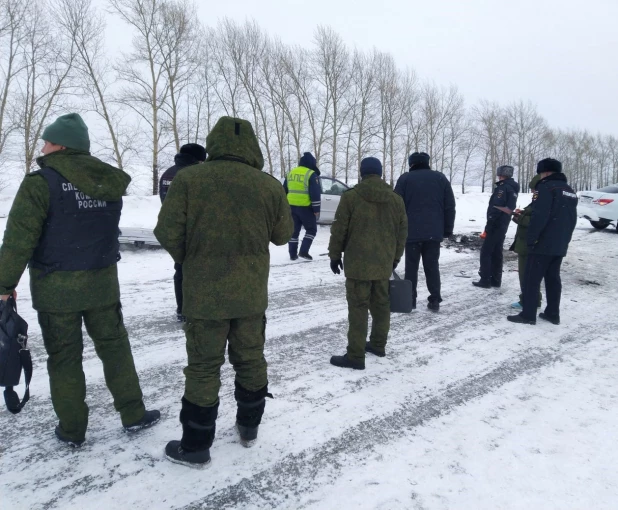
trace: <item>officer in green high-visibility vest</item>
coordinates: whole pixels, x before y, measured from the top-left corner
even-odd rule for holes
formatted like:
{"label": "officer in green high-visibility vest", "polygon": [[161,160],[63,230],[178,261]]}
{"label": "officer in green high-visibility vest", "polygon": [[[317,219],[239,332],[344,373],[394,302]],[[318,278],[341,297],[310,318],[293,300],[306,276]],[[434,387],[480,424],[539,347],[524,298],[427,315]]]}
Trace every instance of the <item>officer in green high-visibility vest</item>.
{"label": "officer in green high-visibility vest", "polygon": [[[305,152],[299,161],[299,166],[290,171],[284,182],[284,186],[291,209],[294,225],[294,231],[289,243],[290,260],[296,260],[300,257],[308,260],[312,260],[309,250],[317,233],[317,222],[319,218],[321,202],[321,188],[319,180],[320,172],[315,157],[309,152]],[[301,227],[305,228],[305,236],[298,251],[299,238]]]}

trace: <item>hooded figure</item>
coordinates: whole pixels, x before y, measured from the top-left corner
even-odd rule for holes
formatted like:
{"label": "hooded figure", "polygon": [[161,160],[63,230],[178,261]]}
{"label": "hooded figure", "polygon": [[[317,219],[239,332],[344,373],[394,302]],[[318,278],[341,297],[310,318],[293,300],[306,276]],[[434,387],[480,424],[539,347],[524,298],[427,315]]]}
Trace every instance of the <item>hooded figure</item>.
{"label": "hooded figure", "polygon": [[[402,199],[381,178],[383,165],[375,158],[364,158],[360,165],[361,182],[353,188],[343,193],[331,230],[329,253],[332,271],[338,275],[343,267],[346,278],[346,292],[349,314],[348,346],[346,355],[331,357],[331,363],[336,366],[358,369],[365,369],[365,351],[369,352],[384,357],[390,323],[389,279],[403,254],[407,231],[407,216]],[[370,342],[366,342],[369,310],[372,316],[372,326]]]}
{"label": "hooded figure", "polygon": [[160,418],[160,411],[146,411],[144,405],[127,333],[123,324],[117,268],[119,257],[118,230],[123,196],[131,179],[126,173],[105,163],[90,155],[88,129],[79,114],[69,114],[60,117],[43,131],[43,155],[36,160],[40,170],[26,174],[11,208],[0,252],[0,294],[3,300],[15,291],[25,267],[29,265],[32,305],[37,311],[46,350],[52,402],[59,421],[55,431],[57,438],[72,447],[80,447],[85,439],[89,410],[85,402],[86,388],[82,364],[83,339],[82,328],[83,322],[103,364],[106,383],[114,399],[114,404],[127,431],[134,431],[154,425]]}
{"label": "hooded figure", "polygon": [[287,243],[292,233],[293,225],[288,202],[281,183],[262,171],[264,160],[251,124],[245,120],[222,116],[207,137],[207,159],[204,164],[191,166],[178,173],[163,203],[154,233],[161,244],[171,255],[175,262],[183,265],[183,313],[187,317],[186,332],[188,363],[184,371],[186,380],[180,416],[183,431],[181,441],[170,441],[165,449],[168,460],[199,468],[209,463],[219,405],[220,371],[226,349],[236,374],[237,428],[243,446],[252,446],[257,438],[257,432],[265,407],[265,398],[269,395],[266,363],[264,349],[270,255],[269,244],[282,245]]}
{"label": "hooded figure", "polygon": [[[317,222],[319,218],[321,206],[321,187],[319,179],[320,174],[315,157],[309,152],[305,152],[299,161],[299,166],[291,170],[284,181],[283,186],[288,198],[294,223],[294,230],[289,243],[289,254],[291,260],[297,260],[299,256],[307,260],[313,260],[309,252],[310,248],[317,233]],[[305,235],[299,250],[298,246],[301,228],[305,228]]]}

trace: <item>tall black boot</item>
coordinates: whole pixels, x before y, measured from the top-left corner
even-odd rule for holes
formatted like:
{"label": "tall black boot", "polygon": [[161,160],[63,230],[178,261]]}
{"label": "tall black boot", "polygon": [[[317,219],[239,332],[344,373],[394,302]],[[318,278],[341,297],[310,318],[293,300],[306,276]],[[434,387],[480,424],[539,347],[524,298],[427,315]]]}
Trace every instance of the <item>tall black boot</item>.
{"label": "tall black boot", "polygon": [[246,389],[235,381],[235,396],[237,403],[237,417],[236,426],[240,437],[240,441],[243,446],[248,448],[253,446],[257,442],[258,428],[265,409],[265,399],[267,396],[272,398],[267,385],[261,389],[253,392]]}
{"label": "tall black boot", "polygon": [[182,441],[170,441],[166,447],[166,456],[170,461],[191,467],[200,468],[206,467],[211,462],[209,449],[214,441],[219,402],[210,407],[200,407],[190,402],[183,397],[180,419],[183,429]]}

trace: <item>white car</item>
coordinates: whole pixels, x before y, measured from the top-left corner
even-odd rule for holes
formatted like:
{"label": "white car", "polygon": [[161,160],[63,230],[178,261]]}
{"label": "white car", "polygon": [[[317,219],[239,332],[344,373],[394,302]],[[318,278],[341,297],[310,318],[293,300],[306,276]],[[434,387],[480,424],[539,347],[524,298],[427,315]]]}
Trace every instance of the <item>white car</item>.
{"label": "white car", "polygon": [[583,191],[579,193],[578,215],[590,221],[592,226],[597,229],[606,229],[611,223],[615,223],[618,230],[618,184],[614,184],[599,189],[595,191]]}
{"label": "white car", "polygon": [[321,211],[318,223],[323,224],[331,224],[334,220],[335,213],[339,204],[341,196],[345,191],[349,189],[349,186],[338,180],[327,177],[320,176],[320,181],[322,190],[321,203]]}

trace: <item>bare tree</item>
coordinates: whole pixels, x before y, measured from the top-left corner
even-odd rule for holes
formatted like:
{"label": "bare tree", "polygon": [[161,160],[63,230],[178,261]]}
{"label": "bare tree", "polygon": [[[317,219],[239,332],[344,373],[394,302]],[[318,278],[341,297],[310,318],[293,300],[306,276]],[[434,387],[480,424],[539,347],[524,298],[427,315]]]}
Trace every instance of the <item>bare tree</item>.
{"label": "bare tree", "polygon": [[169,93],[169,84],[166,80],[166,70],[164,66],[164,56],[159,42],[163,19],[162,11],[163,0],[108,0],[112,11],[137,32],[133,40],[133,47],[131,52],[123,54],[116,67],[119,78],[127,84],[123,89],[118,99],[119,102],[130,109],[151,128],[151,144],[152,193],[157,195],[159,180],[159,156],[165,145],[162,139],[162,131],[160,113]]}
{"label": "bare tree", "polygon": [[131,147],[126,143],[135,137],[119,136],[120,127],[117,122],[121,112],[113,108],[109,91],[112,75],[112,68],[104,53],[104,40],[105,22],[103,17],[92,4],[92,0],[59,0],[56,9],[56,20],[74,44],[76,55],[74,63],[76,74],[80,79],[79,85],[89,100],[88,110],[94,111],[104,122],[110,138],[112,148],[111,153],[116,165],[121,169],[125,166],[124,161],[124,155],[130,151]]}
{"label": "bare tree", "polygon": [[315,50],[313,54],[313,60],[316,79],[320,86],[322,92],[320,96],[322,105],[331,133],[330,143],[331,147],[331,174],[334,179],[337,174],[338,141],[341,130],[345,124],[350,111],[345,102],[345,98],[351,83],[351,65],[349,53],[341,36],[330,27],[318,26],[315,35]]}
{"label": "bare tree", "polygon": [[9,137],[18,127],[15,117],[12,111],[10,99],[14,91],[15,80],[23,69],[23,63],[19,59],[21,45],[23,41],[26,6],[25,0],[0,0],[0,7],[0,159],[4,153]]}
{"label": "bare tree", "polygon": [[24,36],[21,42],[20,56],[23,73],[19,80],[18,114],[20,119],[19,128],[22,137],[24,162],[26,174],[31,171],[42,131],[50,116],[59,110],[67,99],[67,93],[71,87],[70,77],[75,55],[75,45],[52,25],[47,15],[48,5],[42,0],[34,0],[29,3],[25,16]]}

